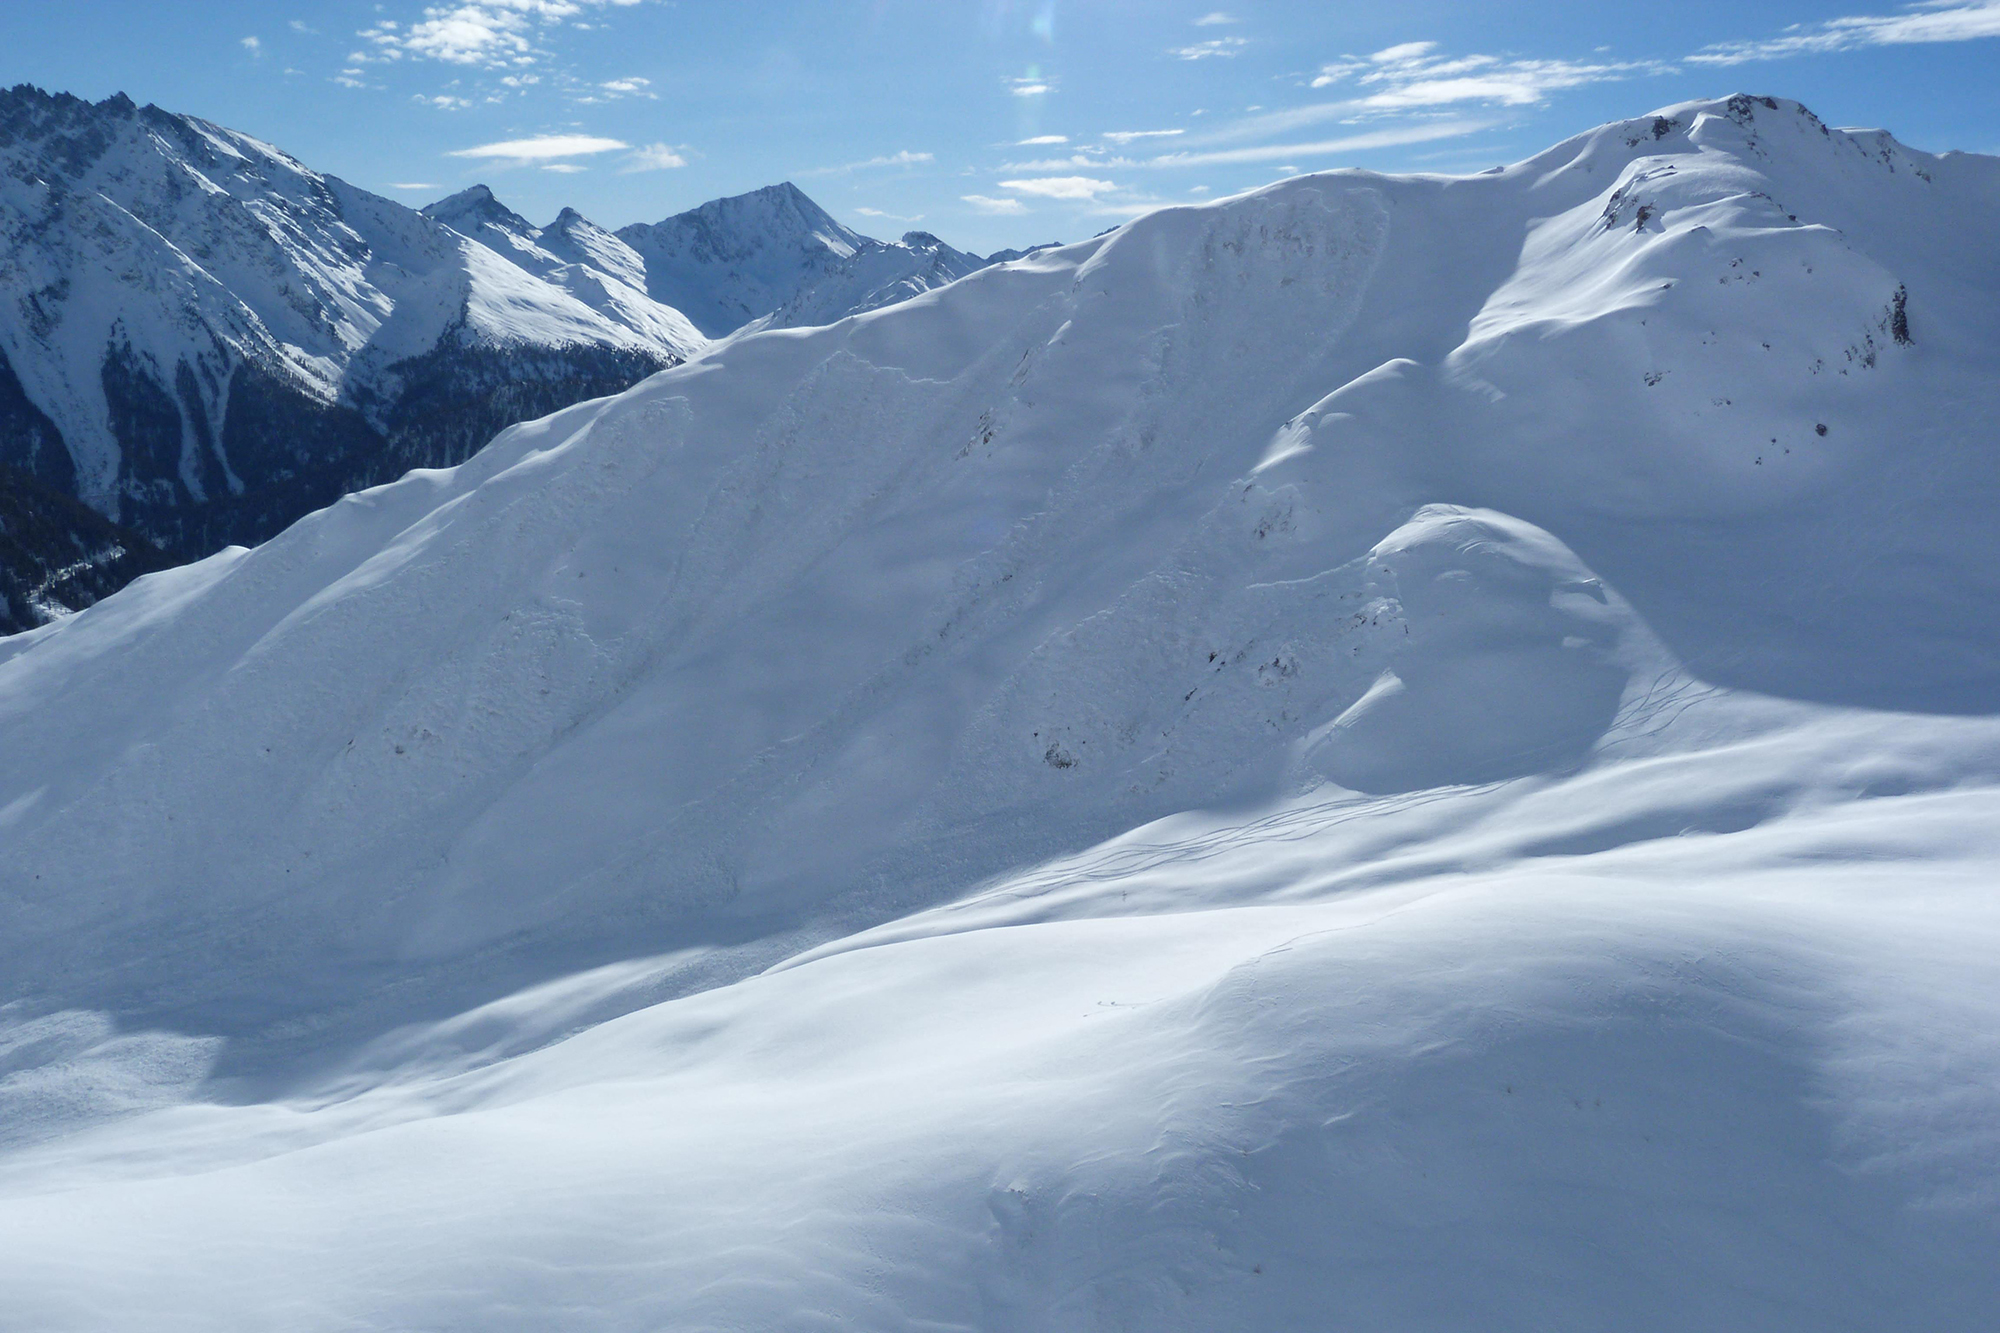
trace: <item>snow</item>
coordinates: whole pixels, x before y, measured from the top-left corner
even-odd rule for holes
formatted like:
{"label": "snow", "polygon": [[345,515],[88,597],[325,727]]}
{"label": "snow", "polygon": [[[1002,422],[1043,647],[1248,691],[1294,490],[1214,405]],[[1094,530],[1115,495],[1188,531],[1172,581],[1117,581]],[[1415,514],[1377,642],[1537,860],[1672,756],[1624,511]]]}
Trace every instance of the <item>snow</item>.
{"label": "snow", "polygon": [[1146,218],[833,324],[741,335],[620,395],[513,428],[469,462],[346,498],[262,546],[159,575],[0,648],[0,1289],[23,1327],[479,1329],[1985,1328],[1999,1299],[2000,1183],[2000,630],[1994,623],[2000,259],[1969,244],[2000,204],[2000,162],[1826,129],[1795,105],[1738,97],[1604,127],[1499,173],[1461,179],[1332,172]]}
{"label": "snow", "polygon": [[[177,372],[186,365],[203,420],[218,425],[226,416],[231,372],[247,359],[320,401],[369,397],[396,360],[432,351],[449,332],[558,346],[578,343],[683,357],[703,342],[683,318],[629,290],[605,294],[591,270],[545,275],[518,255],[499,255],[404,207],[315,172],[266,144],[216,125],[116,98],[94,105],[25,88],[0,94],[14,118],[0,147],[0,231],[10,259],[0,270],[0,297],[15,317],[0,321],[0,344],[31,400],[55,422],[76,461],[79,498],[116,518],[120,445],[108,416],[102,373],[108,349],[126,345],[158,383],[184,395]],[[196,499],[203,498],[197,442],[191,430],[182,448],[181,475]]]}
{"label": "snow", "polygon": [[747,328],[751,331],[832,323],[940,287],[985,266],[986,260],[953,249],[927,233],[912,232],[896,243],[867,238],[839,223],[789,181],[739,196],[716,200],[656,224],[635,224],[616,233],[640,258],[647,289],[655,299],[682,310],[707,337],[721,337]]}
{"label": "snow", "polygon": [[[569,342],[618,342],[603,336],[604,322],[640,336],[624,338],[623,345],[666,349],[683,360],[707,341],[679,311],[646,297],[644,265],[637,254],[615,236],[568,209],[548,229],[537,229],[500,203],[485,185],[477,185],[426,208],[424,214],[478,243],[466,251],[468,268],[487,270],[475,284],[483,298],[468,309],[468,320],[497,339],[560,345]],[[595,314],[573,315],[568,307],[579,302]],[[557,287],[561,295],[551,302],[547,286]],[[494,308],[512,306],[511,314],[497,314]],[[519,273],[541,281],[521,282]],[[482,266],[474,257],[490,256]],[[560,327],[546,327],[552,318]]]}

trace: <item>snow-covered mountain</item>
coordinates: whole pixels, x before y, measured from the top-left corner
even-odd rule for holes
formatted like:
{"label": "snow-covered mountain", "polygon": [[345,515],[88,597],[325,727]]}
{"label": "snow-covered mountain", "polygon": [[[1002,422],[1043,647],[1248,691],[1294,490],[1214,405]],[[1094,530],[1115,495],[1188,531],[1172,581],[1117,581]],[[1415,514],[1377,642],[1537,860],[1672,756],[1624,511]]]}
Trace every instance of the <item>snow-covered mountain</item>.
{"label": "snow-covered mountain", "polygon": [[987,259],[955,250],[928,233],[912,232],[892,243],[868,238],[839,223],[794,185],[786,182],[738,196],[715,200],[656,224],[634,224],[616,234],[642,258],[649,293],[657,300],[681,310],[709,337],[722,337],[751,324],[757,328],[819,325],[894,303],[955,280],[987,265]]}
{"label": "snow-covered mountain", "polygon": [[964,1329],[1985,1329],[2000,1301],[2000,524],[2000,250],[2000,159],[1923,153],[1775,100],[1737,96],[1602,127],[1512,167],[1465,179],[1330,172],[1144,218],[827,328],[741,336],[622,394],[510,429],[470,461],[350,497],[260,546],[160,574],[0,648],[0,1291],[22,1327]]}
{"label": "snow-covered mountain", "polygon": [[591,307],[615,325],[638,332],[682,359],[707,341],[680,311],[646,296],[644,263],[628,245],[571,209],[565,209],[547,229],[538,229],[500,203],[485,185],[477,185],[422,209],[423,214],[482,244],[516,265]]}
{"label": "snow-covered mountain", "polygon": [[[318,172],[245,135],[117,96],[96,104],[23,86],[0,94],[0,399],[29,403],[38,427],[0,433],[0,460],[179,550],[205,553],[228,541],[258,540],[343,492],[419,465],[456,463],[504,424],[617,388],[682,359],[703,340],[603,267],[528,235],[502,253],[443,224]],[[576,250],[609,241],[579,221],[558,229]]]}

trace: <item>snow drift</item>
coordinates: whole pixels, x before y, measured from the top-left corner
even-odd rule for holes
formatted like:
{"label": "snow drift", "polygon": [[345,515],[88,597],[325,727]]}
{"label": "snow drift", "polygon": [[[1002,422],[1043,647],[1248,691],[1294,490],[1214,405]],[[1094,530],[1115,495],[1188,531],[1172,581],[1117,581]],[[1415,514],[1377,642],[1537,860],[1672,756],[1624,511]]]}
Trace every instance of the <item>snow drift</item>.
{"label": "snow drift", "polygon": [[1795,104],[1736,97],[1602,128],[1509,169],[1465,179],[1330,173],[1148,218],[832,326],[743,336],[620,395],[513,428],[468,463],[346,498],[262,546],[150,577],[65,622],[0,642],[0,1015],[0,1286],[30,1327],[595,1328],[1978,1328],[1991,1316],[2000,1179],[1999,634],[1995,600],[2000,256],[1974,243],[2000,204],[2000,163],[1827,128]]}

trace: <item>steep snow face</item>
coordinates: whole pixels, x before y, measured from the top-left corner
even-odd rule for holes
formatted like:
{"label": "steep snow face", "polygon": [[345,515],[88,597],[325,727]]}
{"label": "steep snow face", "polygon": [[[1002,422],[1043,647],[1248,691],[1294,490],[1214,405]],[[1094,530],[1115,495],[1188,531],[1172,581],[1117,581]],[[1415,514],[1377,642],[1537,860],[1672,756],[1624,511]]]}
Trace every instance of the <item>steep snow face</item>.
{"label": "steep snow face", "polygon": [[[548,229],[538,229],[500,203],[485,185],[477,185],[423,209],[423,214],[474,241],[539,282],[526,285],[494,268],[480,292],[518,290],[517,302],[531,319],[549,306],[540,283],[552,286],[615,326],[635,332],[677,360],[685,360],[707,341],[680,311],[646,296],[643,260],[622,241],[567,208]],[[487,298],[468,312],[474,324],[498,303]],[[589,332],[574,329],[571,340],[589,340]]]}
{"label": "steep snow face", "polygon": [[[589,301],[438,223],[309,169],[274,148],[215,125],[114,98],[95,105],[22,87],[0,95],[0,230],[7,256],[0,268],[0,350],[31,404],[50,421],[64,443],[68,466],[8,456],[2,462],[62,486],[102,511],[169,526],[175,509],[232,502],[340,457],[294,457],[270,436],[358,438],[384,428],[400,390],[397,363],[458,347],[563,349],[660,366],[682,358],[699,341],[648,301],[634,323],[620,319],[616,300]],[[266,418],[282,402],[283,424]],[[342,420],[357,405],[366,419]]]}
{"label": "steep snow face", "polygon": [[745,327],[752,329],[798,327],[832,323],[847,316],[881,308],[944,285],[986,266],[987,259],[956,250],[929,233],[909,232],[898,242],[871,241],[811,282],[780,308]]}
{"label": "steep snow face", "polygon": [[1738,97],[1605,127],[1504,171],[1460,180],[1329,173],[1147,218],[828,327],[748,334],[630,391],[511,429],[469,462],[354,496],[267,543],[152,577],[61,623],[0,642],[0,971],[19,1000],[1,1013],[0,1287],[34,1327],[266,1322],[319,1327],[1312,1328],[1332,1309],[1392,1329],[1984,1327],[2000,1295],[2000,974],[2000,787],[1999,456],[2000,258],[1967,245],[2000,206],[2000,163],[1825,128],[1797,105]]}
{"label": "steep snow face", "polygon": [[759,320],[755,327],[789,327],[832,322],[943,285],[984,265],[984,260],[954,250],[925,233],[911,233],[901,242],[882,242],[865,237],[838,223],[790,181],[740,196],[716,200],[657,224],[635,224],[616,234],[642,257],[650,295],[683,311],[706,336],[721,337]]}

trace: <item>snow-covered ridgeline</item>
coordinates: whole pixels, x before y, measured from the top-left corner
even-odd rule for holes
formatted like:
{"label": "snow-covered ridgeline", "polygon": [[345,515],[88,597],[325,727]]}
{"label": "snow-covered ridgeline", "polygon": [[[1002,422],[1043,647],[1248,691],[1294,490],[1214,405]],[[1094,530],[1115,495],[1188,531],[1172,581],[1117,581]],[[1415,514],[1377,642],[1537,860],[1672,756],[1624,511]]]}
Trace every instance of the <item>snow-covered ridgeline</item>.
{"label": "snow-covered ridgeline", "polygon": [[[219,126],[114,97],[96,105],[22,86],[0,95],[0,374],[61,439],[56,449],[11,428],[1,461],[186,550],[260,537],[355,485],[395,475],[427,452],[426,418],[443,374],[476,386],[493,356],[528,351],[520,379],[551,381],[551,393],[520,404],[543,411],[575,399],[579,385],[601,394],[684,358],[704,342],[683,320],[578,256],[502,254],[420,214],[310,170],[275,148]],[[474,426],[482,441],[509,418]]]}
{"label": "snow-covered ridgeline", "polygon": [[37,1327],[262,1320],[315,1327],[1120,1328],[1393,1328],[1982,1327],[1996,1288],[2000,761],[1997,623],[2000,256],[1967,244],[2000,205],[2000,163],[1827,128],[1794,104],[1735,97],[1601,128],[1506,170],[1464,180],[1330,173],[1144,219],[827,328],[749,334],[627,392],[512,429],[469,462],[351,497],[263,546],[149,578],[64,623],[0,642],[0,975],[13,979],[0,1192],[0,1286]]}

